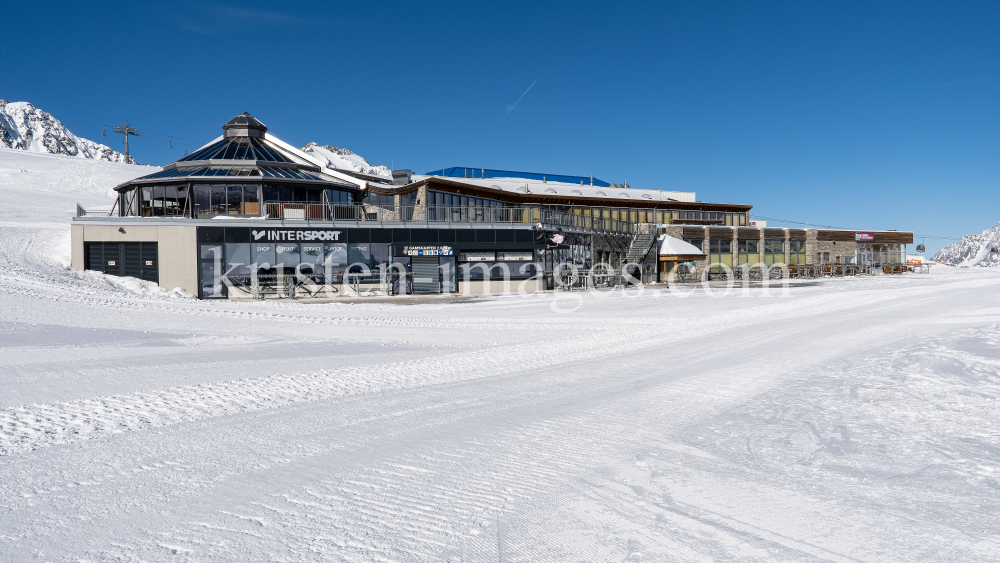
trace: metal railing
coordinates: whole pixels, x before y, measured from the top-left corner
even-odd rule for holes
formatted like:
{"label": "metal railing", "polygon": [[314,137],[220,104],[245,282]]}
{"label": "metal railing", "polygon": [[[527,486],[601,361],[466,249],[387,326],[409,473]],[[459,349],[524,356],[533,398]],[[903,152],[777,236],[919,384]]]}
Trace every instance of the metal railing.
{"label": "metal railing", "polygon": [[112,209],[92,209],[88,210],[83,208],[78,202],[76,208],[76,217],[111,217],[114,210]]}
{"label": "metal railing", "polygon": [[269,219],[288,221],[353,222],[357,224],[385,223],[451,224],[540,225],[547,227],[596,232],[608,232],[630,234],[637,231],[637,224],[629,221],[555,210],[541,206],[506,207],[474,206],[448,207],[442,206],[408,206],[394,209],[362,205],[335,205],[316,203],[276,203],[265,203],[263,216]]}
{"label": "metal railing", "polygon": [[[558,228],[591,232],[601,232],[621,234],[635,234],[640,224],[627,219],[618,219],[579,212],[561,211],[543,206],[506,206],[502,207],[482,206],[468,206],[454,207],[417,205],[398,208],[387,208],[370,205],[338,205],[315,203],[266,202],[261,206],[260,214],[215,213],[210,211],[196,210],[194,219],[206,219],[222,216],[237,218],[246,217],[258,217],[285,222],[352,222],[357,224],[412,223],[431,225],[446,224],[540,225],[546,228]],[[88,210],[77,204],[77,217],[111,217],[113,210]],[[147,218],[129,216],[130,220]],[[593,208],[595,213],[603,208]],[[155,215],[151,218],[158,218],[163,216]]]}
{"label": "metal railing", "polygon": [[232,290],[236,290],[253,299],[263,299],[268,297],[287,298],[313,297],[343,293],[344,287],[350,287],[355,294],[361,295],[363,287],[376,288],[380,292],[386,294],[392,291],[392,285],[400,282],[400,275],[375,270],[360,273],[350,272],[331,275],[307,273],[257,274],[226,275],[220,280]]}

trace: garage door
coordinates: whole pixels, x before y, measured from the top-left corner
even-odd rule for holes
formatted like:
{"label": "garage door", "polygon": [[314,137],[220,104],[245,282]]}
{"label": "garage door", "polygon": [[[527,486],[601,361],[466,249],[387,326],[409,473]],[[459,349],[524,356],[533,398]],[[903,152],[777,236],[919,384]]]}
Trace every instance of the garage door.
{"label": "garage door", "polygon": [[411,258],[411,265],[412,285],[414,293],[440,293],[439,274],[439,258],[436,256],[415,256]]}
{"label": "garage door", "polygon": [[87,242],[84,249],[85,257],[85,269],[98,271],[110,275],[134,277],[155,283],[159,283],[158,272],[158,244],[154,242],[130,242],[126,243],[110,242]]}

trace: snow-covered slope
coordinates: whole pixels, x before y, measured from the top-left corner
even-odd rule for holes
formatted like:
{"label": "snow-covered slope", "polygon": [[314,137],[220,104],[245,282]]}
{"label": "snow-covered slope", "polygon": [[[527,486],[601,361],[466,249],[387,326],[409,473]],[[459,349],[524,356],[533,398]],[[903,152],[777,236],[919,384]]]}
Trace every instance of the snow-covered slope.
{"label": "snow-covered slope", "polygon": [[0,99],[0,147],[39,153],[58,154],[76,157],[122,163],[127,162],[124,155],[104,145],[74,135],[57,119],[50,114],[40,110],[28,102],[10,102]]}
{"label": "snow-covered slope", "polygon": [[[326,303],[195,301],[136,280],[68,269],[70,221],[76,200],[86,207],[111,207],[112,186],[153,169],[81,158],[0,148],[0,561],[448,561],[452,562],[539,561],[894,561],[995,561],[1000,541],[1000,408],[999,269],[936,268],[928,275],[832,278],[769,293],[711,288],[648,289],[460,299],[437,296]],[[777,361],[761,361],[761,353],[791,350]]]}
{"label": "snow-covered slope", "polygon": [[995,267],[1000,266],[1000,253],[993,254],[991,249],[1000,245],[1000,223],[999,223],[977,235],[966,235],[960,241],[944,247],[932,257],[933,261],[964,267]]}
{"label": "snow-covered slope", "polygon": [[60,278],[67,278],[67,273],[60,268],[69,264],[69,223],[78,202],[87,209],[110,209],[115,201],[113,187],[132,178],[158,171],[157,167],[140,166],[83,158],[0,148],[0,273],[10,279],[22,276],[29,278],[52,274]]}
{"label": "snow-covered slope", "polygon": [[326,161],[328,166],[336,169],[345,170],[385,177],[391,177],[391,172],[389,168],[384,166],[373,166],[365,159],[349,150],[329,145],[322,146],[317,143],[311,142],[301,148],[302,151],[310,154],[315,157]]}

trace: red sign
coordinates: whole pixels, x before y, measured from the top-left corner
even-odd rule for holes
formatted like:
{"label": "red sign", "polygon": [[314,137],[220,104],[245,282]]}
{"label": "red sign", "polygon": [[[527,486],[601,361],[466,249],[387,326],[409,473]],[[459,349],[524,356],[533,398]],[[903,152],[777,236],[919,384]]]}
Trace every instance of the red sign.
{"label": "red sign", "polygon": [[856,241],[863,242],[873,242],[875,237],[874,238],[874,233],[868,232],[856,232]]}

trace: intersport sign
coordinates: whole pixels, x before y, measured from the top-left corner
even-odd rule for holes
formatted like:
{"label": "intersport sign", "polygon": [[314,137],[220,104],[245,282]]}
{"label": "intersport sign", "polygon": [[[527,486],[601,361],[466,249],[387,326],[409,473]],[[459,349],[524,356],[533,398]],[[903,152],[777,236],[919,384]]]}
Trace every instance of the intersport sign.
{"label": "intersport sign", "polygon": [[344,230],[316,229],[293,229],[263,228],[261,229],[251,229],[251,237],[253,242],[283,242],[306,241],[340,241]]}

